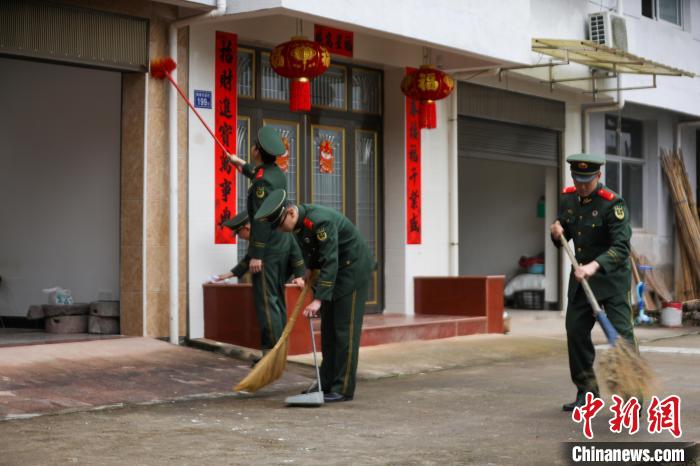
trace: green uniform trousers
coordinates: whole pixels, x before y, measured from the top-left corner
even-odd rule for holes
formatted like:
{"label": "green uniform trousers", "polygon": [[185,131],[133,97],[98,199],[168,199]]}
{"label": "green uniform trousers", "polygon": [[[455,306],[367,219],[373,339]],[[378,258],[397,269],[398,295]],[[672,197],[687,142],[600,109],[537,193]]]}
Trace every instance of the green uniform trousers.
{"label": "green uniform trousers", "polygon": [[[596,321],[591,307],[586,297],[582,286],[578,286],[574,299],[569,301],[566,316],[567,343],[571,378],[580,393],[584,393],[590,391],[599,392],[596,378],[593,367],[595,356],[595,351],[591,336],[591,331]],[[636,342],[633,332],[633,317],[629,299],[629,293],[625,293],[608,298],[598,302],[605,311],[611,323],[621,337],[627,339],[636,349]]]}
{"label": "green uniform trousers", "polygon": [[341,394],[347,397],[352,397],[355,391],[358,356],[365,304],[368,293],[369,282],[366,282],[351,293],[330,301],[322,301],[321,312],[322,363],[320,370],[322,387],[325,392],[333,392]]}
{"label": "green uniform trousers", "polygon": [[273,348],[283,331],[286,321],[285,283],[291,272],[288,266],[288,254],[269,254],[264,256],[262,272],[252,274],[252,280],[255,309],[261,332],[261,349],[266,350]]}

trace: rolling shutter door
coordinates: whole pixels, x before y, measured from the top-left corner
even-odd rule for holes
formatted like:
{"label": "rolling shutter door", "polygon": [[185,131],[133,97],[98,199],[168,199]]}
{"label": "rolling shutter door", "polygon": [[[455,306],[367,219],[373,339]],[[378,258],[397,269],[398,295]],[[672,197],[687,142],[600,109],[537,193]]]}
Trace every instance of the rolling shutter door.
{"label": "rolling shutter door", "polygon": [[458,127],[458,153],[460,157],[476,158],[524,163],[556,167],[558,159],[558,135],[557,131],[463,116],[459,116]]}

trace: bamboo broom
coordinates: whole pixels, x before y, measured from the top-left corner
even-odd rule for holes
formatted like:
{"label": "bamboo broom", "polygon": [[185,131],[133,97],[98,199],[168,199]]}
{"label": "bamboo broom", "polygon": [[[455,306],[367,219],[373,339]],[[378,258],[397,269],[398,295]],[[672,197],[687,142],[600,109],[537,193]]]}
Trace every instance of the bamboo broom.
{"label": "bamboo broom", "polygon": [[275,345],[255,366],[242,381],[232,389],[237,392],[246,392],[253,393],[280,378],[283,373],[286,363],[288,352],[288,339],[303,305],[307,295],[319,273],[319,270],[314,270],[304,287],[289,318],[281,336]]}
{"label": "bamboo broom", "polygon": [[[655,375],[646,362],[630,344],[624,338],[620,337],[595,297],[588,282],[585,278],[581,283],[594,315],[604,332],[611,348],[601,356],[599,366],[607,387],[611,393],[620,395],[626,398],[633,396],[640,398],[649,397],[657,387]],[[579,264],[566,239],[561,235],[560,242],[574,267],[578,268]]]}

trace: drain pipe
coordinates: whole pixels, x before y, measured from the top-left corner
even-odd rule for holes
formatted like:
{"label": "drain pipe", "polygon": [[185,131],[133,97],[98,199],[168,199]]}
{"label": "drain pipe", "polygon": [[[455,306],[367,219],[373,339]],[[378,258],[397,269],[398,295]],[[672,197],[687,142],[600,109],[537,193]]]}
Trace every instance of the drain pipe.
{"label": "drain pipe", "polygon": [[[169,86],[168,103],[169,141],[169,193],[170,197],[169,208],[169,323],[170,344],[179,344],[179,252],[178,218],[179,220],[178,197],[179,180],[178,175],[178,146],[177,113],[178,95],[173,86]],[[170,58],[177,59],[177,41],[178,29],[187,26],[205,23],[224,16],[226,12],[227,0],[217,0],[217,9],[195,17],[173,22],[169,27]],[[173,78],[177,83],[177,68],[172,73]]]}
{"label": "drain pipe", "polygon": [[590,132],[590,124],[589,120],[590,114],[594,113],[614,111],[620,111],[624,108],[625,100],[620,89],[621,85],[620,75],[618,72],[617,79],[617,101],[611,104],[607,103],[601,103],[583,104],[581,111],[581,126],[582,148],[581,152],[586,152],[589,150]]}
{"label": "drain pipe", "polygon": [[682,142],[682,130],[686,128],[695,127],[700,127],[700,120],[695,120],[693,121],[688,121],[680,122],[676,123],[675,128],[675,135],[674,148],[677,152],[681,150]]}
{"label": "drain pipe", "polygon": [[459,225],[458,194],[458,98],[457,100],[458,89],[455,88],[449,99],[448,132],[448,205],[449,212],[448,255],[449,264],[448,271],[450,276],[457,276],[459,273],[459,248],[458,227]]}

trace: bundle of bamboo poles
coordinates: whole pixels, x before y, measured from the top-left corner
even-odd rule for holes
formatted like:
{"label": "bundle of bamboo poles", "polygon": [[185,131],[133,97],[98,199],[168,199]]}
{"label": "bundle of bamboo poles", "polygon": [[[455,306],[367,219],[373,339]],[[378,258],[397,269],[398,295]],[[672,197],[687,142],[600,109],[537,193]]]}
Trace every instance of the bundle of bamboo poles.
{"label": "bundle of bamboo poles", "polygon": [[676,221],[676,229],[680,245],[681,261],[681,276],[676,279],[676,298],[684,301],[700,298],[700,220],[696,204],[690,186],[682,155],[680,150],[673,152],[662,149],[661,162],[673,198]]}

